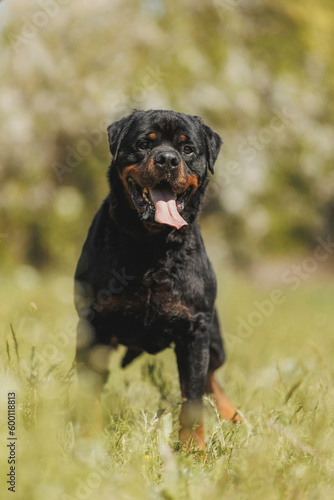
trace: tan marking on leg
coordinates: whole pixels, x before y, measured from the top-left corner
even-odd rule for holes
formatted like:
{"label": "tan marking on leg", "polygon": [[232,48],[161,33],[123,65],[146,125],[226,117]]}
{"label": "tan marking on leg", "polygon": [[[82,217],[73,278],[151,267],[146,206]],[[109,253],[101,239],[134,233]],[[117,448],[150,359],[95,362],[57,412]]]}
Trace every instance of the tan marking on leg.
{"label": "tan marking on leg", "polygon": [[98,394],[92,405],[92,408],[88,418],[86,412],[86,418],[81,415],[82,424],[80,430],[80,437],[92,437],[101,434],[103,427],[103,415],[101,401],[101,394]]}
{"label": "tan marking on leg", "polygon": [[103,415],[101,401],[101,395],[108,373],[99,374],[87,365],[88,361],[86,359],[86,363],[78,367],[78,381],[77,396],[74,411],[74,421],[79,424],[78,428],[80,437],[92,437],[100,434],[103,428]]}
{"label": "tan marking on leg", "polygon": [[240,420],[240,416],[239,416],[235,407],[231,402],[224,394],[222,390],[219,385],[215,379],[213,372],[209,372],[207,377],[206,388],[206,393],[213,393],[217,407],[221,415],[225,419],[230,420],[234,423]]}
{"label": "tan marking on leg", "polygon": [[204,429],[202,405],[197,403],[192,404],[186,401],[182,405],[180,416],[180,429],[179,436],[180,440],[187,446],[187,452],[193,449],[198,450],[203,450],[207,448],[204,441]]}

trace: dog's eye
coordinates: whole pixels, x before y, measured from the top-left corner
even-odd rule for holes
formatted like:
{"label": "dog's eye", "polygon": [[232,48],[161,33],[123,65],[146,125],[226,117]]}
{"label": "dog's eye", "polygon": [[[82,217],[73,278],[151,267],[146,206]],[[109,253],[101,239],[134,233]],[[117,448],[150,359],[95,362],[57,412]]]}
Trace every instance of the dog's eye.
{"label": "dog's eye", "polygon": [[185,154],[188,154],[186,155],[193,153],[194,151],[194,150],[191,146],[185,145],[187,146],[184,146],[183,150]]}
{"label": "dog's eye", "polygon": [[144,150],[148,149],[149,145],[149,142],[147,141],[142,141],[138,143],[138,148],[142,150]]}

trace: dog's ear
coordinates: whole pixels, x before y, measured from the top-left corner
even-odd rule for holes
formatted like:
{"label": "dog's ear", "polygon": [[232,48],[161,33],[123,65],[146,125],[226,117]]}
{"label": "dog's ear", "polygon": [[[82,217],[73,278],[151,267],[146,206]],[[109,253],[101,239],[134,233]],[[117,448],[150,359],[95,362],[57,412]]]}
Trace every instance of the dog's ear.
{"label": "dog's ear", "polygon": [[112,162],[114,163],[117,159],[117,156],[123,139],[128,131],[133,120],[133,114],[125,117],[113,123],[107,128],[108,134],[109,148],[113,158]]}
{"label": "dog's ear", "polygon": [[220,136],[216,133],[208,126],[204,125],[204,134],[207,153],[207,165],[212,175],[214,172],[213,166],[218,156],[221,146],[223,142]]}

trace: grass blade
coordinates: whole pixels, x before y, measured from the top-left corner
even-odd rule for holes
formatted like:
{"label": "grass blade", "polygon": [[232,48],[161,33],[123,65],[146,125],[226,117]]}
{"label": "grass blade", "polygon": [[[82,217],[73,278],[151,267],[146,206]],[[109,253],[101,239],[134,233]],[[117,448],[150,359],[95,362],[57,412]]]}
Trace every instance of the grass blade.
{"label": "grass blade", "polygon": [[20,358],[19,354],[17,338],[16,337],[12,324],[10,324],[11,331],[14,342],[15,350],[18,362],[20,362]]}

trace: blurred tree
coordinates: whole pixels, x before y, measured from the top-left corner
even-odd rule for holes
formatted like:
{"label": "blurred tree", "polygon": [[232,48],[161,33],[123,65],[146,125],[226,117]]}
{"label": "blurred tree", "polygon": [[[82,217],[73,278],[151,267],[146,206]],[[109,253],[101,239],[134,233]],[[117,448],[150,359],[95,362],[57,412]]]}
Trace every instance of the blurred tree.
{"label": "blurred tree", "polygon": [[27,261],[35,265],[65,264],[72,266],[94,211],[107,192],[105,173],[110,160],[106,132],[107,124],[130,112],[132,108],[169,108],[201,116],[223,136],[224,145],[208,195],[203,217],[214,217],[221,237],[226,239],[237,262],[241,263],[263,251],[278,252],[313,246],[318,234],[333,232],[334,195],[333,148],[333,73],[332,58],[334,10],[331,0],[296,0],[292,2],[261,0],[187,0],[166,2],[162,0],[123,1],[97,0],[93,3],[85,0],[39,2],[23,0],[14,0],[0,4],[1,79],[0,84],[0,208],[3,214],[0,232],[10,235],[0,247],[3,262]]}

